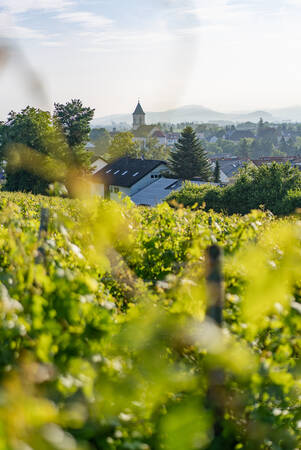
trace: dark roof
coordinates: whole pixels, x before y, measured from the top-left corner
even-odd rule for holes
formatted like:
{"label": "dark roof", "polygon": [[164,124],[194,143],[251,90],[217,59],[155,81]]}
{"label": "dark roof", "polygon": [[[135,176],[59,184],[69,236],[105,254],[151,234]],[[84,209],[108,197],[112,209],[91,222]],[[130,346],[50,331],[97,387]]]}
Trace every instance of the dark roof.
{"label": "dark roof", "polygon": [[166,164],[166,162],[159,160],[149,160],[135,159],[124,157],[109,164],[96,173],[93,178],[96,179],[100,179],[102,183],[106,185],[110,185],[126,187],[130,187],[136,183],[150,172],[162,164]]}
{"label": "dark roof", "polygon": [[160,130],[156,130],[152,135],[152,137],[156,137],[158,138],[162,137],[160,138],[165,138],[165,134]]}
{"label": "dark roof", "polygon": [[141,115],[141,114],[145,115],[145,114],[143,110],[139,101],[138,102],[138,103],[134,112],[133,115]]}
{"label": "dark roof", "polygon": [[252,159],[253,164],[254,164],[258,167],[265,164],[271,164],[274,162],[278,163],[279,164],[284,164],[288,162],[291,163],[295,163],[293,162],[297,161],[297,158],[293,156],[289,157],[263,157],[256,159]]}

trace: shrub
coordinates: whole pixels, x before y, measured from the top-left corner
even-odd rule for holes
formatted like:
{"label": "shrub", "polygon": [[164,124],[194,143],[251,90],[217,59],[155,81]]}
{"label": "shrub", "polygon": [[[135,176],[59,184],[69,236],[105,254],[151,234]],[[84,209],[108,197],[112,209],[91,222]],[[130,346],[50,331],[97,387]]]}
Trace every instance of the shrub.
{"label": "shrub", "polygon": [[209,184],[198,185],[191,182],[187,181],[181,190],[174,192],[168,197],[168,201],[173,200],[178,204],[191,207],[197,204],[200,208],[205,203],[205,207],[209,206],[217,211],[221,210],[222,206],[221,200],[222,196],[222,188],[218,186],[213,186]]}
{"label": "shrub", "polygon": [[262,207],[278,215],[290,214],[300,207],[301,173],[298,169],[290,167],[290,164],[278,164],[274,163],[271,165],[263,165],[259,168],[254,166],[247,166],[242,169],[233,184],[224,188],[216,187],[211,185],[201,186],[193,186],[186,184],[181,191],[172,194],[168,197],[168,201],[174,200],[185,206],[191,206],[196,203],[201,207],[204,203],[207,210],[212,209],[218,212],[224,211],[230,214],[246,214],[252,210]]}
{"label": "shrub", "polygon": [[282,214],[288,214],[297,210],[301,208],[301,191],[299,190],[291,190],[293,191],[289,191],[287,195],[283,198],[281,206]]}

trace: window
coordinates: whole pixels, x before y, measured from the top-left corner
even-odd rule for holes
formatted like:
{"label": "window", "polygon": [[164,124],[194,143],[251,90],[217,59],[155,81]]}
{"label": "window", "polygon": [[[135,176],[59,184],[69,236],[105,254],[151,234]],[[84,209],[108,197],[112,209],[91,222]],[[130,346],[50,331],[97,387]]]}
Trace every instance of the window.
{"label": "window", "polygon": [[135,177],[140,173],[138,172],[137,172],[133,174],[133,177]]}
{"label": "window", "polygon": [[118,187],[114,187],[114,193],[118,193],[120,190]]}
{"label": "window", "polygon": [[128,173],[127,169],[126,171],[124,171],[121,175],[123,176]]}
{"label": "window", "polygon": [[111,172],[111,169],[110,169],[106,171],[107,174]]}
{"label": "window", "polygon": [[114,175],[120,172],[120,170],[118,170],[114,172]]}

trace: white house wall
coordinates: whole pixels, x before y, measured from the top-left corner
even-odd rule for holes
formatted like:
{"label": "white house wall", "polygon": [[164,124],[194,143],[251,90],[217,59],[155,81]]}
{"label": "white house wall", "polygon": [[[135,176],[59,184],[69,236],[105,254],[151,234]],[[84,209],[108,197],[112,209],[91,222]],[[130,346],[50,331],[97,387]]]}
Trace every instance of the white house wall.
{"label": "white house wall", "polygon": [[[125,187],[113,186],[111,184],[110,189],[110,199],[112,200],[119,201],[119,200],[128,196],[130,196],[130,189]],[[119,190],[119,192],[114,192],[114,188],[117,187]]]}
{"label": "white house wall", "polygon": [[161,172],[166,170],[166,165],[162,164],[156,168],[145,176],[132,186],[130,190],[130,195],[132,196],[133,195],[142,189],[151,184],[157,180],[158,179],[153,176],[158,176],[162,173]]}

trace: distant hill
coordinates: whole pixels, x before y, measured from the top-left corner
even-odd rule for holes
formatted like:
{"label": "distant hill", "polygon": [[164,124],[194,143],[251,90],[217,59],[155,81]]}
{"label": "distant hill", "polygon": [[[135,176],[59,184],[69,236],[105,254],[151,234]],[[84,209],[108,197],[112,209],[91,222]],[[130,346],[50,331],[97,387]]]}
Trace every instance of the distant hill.
{"label": "distant hill", "polygon": [[301,106],[293,106],[291,107],[275,109],[269,111],[273,116],[279,120],[284,121],[286,121],[301,122]]}
{"label": "distant hill", "polygon": [[[225,113],[219,112],[197,105],[189,105],[161,112],[147,112],[146,117],[147,123],[170,122],[170,123],[191,122],[241,122],[252,121],[257,122],[261,117],[266,121],[271,121],[276,120],[274,116],[271,112],[263,111],[258,111],[243,113]],[[92,125],[95,127],[106,126],[114,124],[124,123],[131,124],[132,122],[132,114],[117,114],[94,119]],[[300,117],[301,115],[301,108],[300,110]]]}

